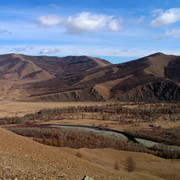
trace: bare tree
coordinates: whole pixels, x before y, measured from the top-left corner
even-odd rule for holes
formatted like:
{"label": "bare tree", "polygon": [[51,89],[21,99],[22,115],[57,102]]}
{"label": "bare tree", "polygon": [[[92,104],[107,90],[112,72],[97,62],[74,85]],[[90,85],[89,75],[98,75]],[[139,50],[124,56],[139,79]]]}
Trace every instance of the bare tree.
{"label": "bare tree", "polygon": [[82,158],[82,156],[81,152],[78,151],[76,154],[76,157]]}
{"label": "bare tree", "polygon": [[116,160],[114,165],[114,169],[117,170],[121,169],[120,168],[118,161]]}
{"label": "bare tree", "polygon": [[132,156],[129,156],[127,159],[127,171],[132,172],[135,170],[136,165],[135,161]]}

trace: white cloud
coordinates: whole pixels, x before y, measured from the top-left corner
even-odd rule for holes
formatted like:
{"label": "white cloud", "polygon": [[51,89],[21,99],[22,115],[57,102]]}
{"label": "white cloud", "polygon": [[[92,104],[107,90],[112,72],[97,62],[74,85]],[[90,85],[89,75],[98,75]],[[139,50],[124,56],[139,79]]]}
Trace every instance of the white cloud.
{"label": "white cloud", "polygon": [[36,19],[36,22],[41,26],[46,27],[50,27],[55,26],[61,23],[62,21],[62,19],[56,15],[49,15],[45,16],[41,16]]}
{"label": "white cloud", "polygon": [[114,19],[110,22],[109,23],[108,27],[109,31],[120,31],[122,28],[118,25],[121,24],[123,22],[122,18],[118,18],[120,19]]}
{"label": "white cloud", "polygon": [[140,18],[136,19],[134,23],[137,24],[138,24],[142,23],[145,17],[146,16],[141,16]]}
{"label": "white cloud", "polygon": [[55,53],[60,52],[60,50],[56,48],[47,48],[42,50],[38,53],[41,54],[57,54]]}
{"label": "white cloud", "polygon": [[101,30],[114,31],[118,31],[122,28],[118,25],[122,22],[122,19],[116,19],[112,16],[109,16],[101,14],[92,14],[88,12],[83,12],[74,17],[71,16],[64,20],[64,24],[66,28],[68,34],[80,34],[86,31],[94,31]]}
{"label": "white cloud", "polygon": [[180,29],[178,29],[174,28],[174,29],[168,31],[164,34],[160,36],[152,38],[156,40],[158,39],[162,39],[166,37],[169,37],[180,38]]}
{"label": "white cloud", "polygon": [[153,15],[158,16],[149,24],[153,27],[157,27],[166,26],[177,22],[180,21],[180,8],[174,8],[167,10],[164,12],[162,12],[164,11],[160,9],[156,10],[153,11]]}

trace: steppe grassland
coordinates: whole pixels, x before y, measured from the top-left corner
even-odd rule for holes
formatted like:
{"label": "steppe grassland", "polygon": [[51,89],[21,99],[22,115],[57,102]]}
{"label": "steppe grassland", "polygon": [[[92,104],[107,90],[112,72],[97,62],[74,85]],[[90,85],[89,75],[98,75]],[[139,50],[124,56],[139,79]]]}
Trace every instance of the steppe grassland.
{"label": "steppe grassland", "polygon": [[23,116],[30,113],[34,113],[39,111],[42,109],[49,109],[66,107],[73,106],[87,106],[107,104],[107,102],[29,102],[11,101],[0,101],[0,117],[6,117],[19,116]]}

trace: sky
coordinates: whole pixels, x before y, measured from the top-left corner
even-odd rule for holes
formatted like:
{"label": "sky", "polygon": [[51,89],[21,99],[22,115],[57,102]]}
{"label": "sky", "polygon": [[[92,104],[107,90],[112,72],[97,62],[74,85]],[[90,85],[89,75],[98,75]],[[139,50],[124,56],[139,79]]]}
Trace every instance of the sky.
{"label": "sky", "polygon": [[113,63],[119,63],[135,59],[158,52],[169,54],[180,55],[180,0],[90,0],[15,0],[0,0],[0,54],[13,53],[32,55],[65,56],[72,55],[84,55],[103,58]]}

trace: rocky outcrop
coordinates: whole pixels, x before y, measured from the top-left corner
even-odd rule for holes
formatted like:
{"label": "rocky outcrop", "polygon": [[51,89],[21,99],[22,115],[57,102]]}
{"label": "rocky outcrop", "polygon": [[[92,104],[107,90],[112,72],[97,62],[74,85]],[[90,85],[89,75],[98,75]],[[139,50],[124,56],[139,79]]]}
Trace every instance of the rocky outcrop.
{"label": "rocky outcrop", "polygon": [[33,101],[47,101],[60,102],[64,102],[81,101],[104,101],[104,100],[100,93],[94,88],[86,88],[88,89],[80,90],[71,91],[60,93],[54,94],[42,96],[38,97],[33,99]]}
{"label": "rocky outcrop", "polygon": [[95,180],[93,178],[86,176],[84,176],[82,180]]}
{"label": "rocky outcrop", "polygon": [[160,101],[175,102],[180,101],[180,88],[177,84],[172,81],[168,80],[158,80],[160,81],[151,82],[133,89],[125,94],[118,98],[119,101],[146,101],[144,102],[151,101]]}

